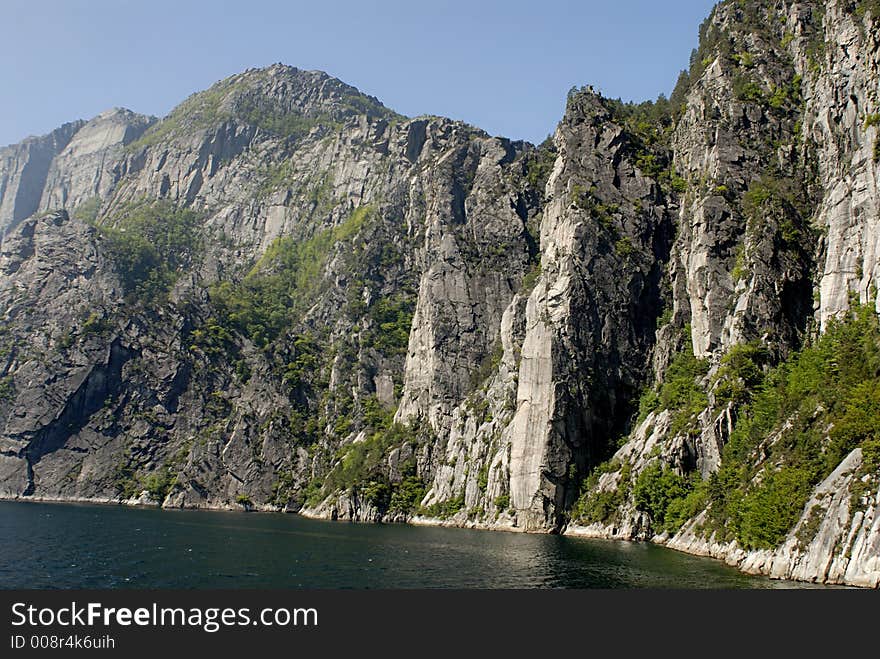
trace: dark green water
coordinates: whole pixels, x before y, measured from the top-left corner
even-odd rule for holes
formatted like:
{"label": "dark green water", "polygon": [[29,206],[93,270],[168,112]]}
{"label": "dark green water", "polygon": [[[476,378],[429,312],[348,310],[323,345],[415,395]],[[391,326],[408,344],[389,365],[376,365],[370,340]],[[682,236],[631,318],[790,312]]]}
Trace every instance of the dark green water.
{"label": "dark green water", "polygon": [[295,515],[199,511],[176,511],[93,505],[28,503],[0,501],[0,588],[598,588],[749,588],[790,587],[794,584],[747,576],[717,561],[690,556],[648,544],[613,542],[554,536],[393,525],[350,524],[309,520]]}

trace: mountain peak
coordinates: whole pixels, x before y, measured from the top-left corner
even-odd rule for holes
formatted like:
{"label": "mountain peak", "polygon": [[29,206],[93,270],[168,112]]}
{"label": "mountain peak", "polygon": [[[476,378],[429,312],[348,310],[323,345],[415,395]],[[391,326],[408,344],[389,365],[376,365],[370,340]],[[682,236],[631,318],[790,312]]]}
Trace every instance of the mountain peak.
{"label": "mountain peak", "polygon": [[277,63],[264,68],[250,69],[226,80],[234,81],[234,86],[243,85],[251,91],[261,93],[293,111],[303,115],[315,117],[329,114],[336,121],[357,114],[364,114],[372,116],[390,116],[396,114],[384,106],[376,97],[365,94],[356,88],[320,70],[305,70],[281,63]]}
{"label": "mountain peak", "polygon": [[374,97],[367,95],[322,71],[307,71],[291,66],[277,63],[267,67],[249,69],[219,81],[206,90],[191,95],[146,134],[143,139],[149,143],[207,128],[226,120],[252,125],[282,137],[299,137],[318,125],[331,125],[341,123],[354,116],[361,115],[390,118],[398,116]]}

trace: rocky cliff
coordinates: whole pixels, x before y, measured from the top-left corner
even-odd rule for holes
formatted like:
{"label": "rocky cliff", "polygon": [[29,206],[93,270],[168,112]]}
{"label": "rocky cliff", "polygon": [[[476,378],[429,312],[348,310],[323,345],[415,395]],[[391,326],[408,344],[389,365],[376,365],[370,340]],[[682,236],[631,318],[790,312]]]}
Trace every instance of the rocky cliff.
{"label": "rocky cliff", "polygon": [[[669,265],[671,303],[666,324],[658,330],[654,358],[654,385],[643,396],[634,429],[614,455],[588,478],[568,532],[609,537],[650,538],[687,551],[715,556],[753,572],[791,578],[877,587],[880,542],[877,441],[876,356],[876,313],[878,301],[874,225],[877,219],[878,141],[876,3],[721,3],[702,27],[700,51],[694,54],[683,103],[669,142],[675,169],[688,182],[675,223],[678,231]],[[683,350],[672,337],[686,341]]]}
{"label": "rocky cliff", "polygon": [[0,151],[0,310],[0,490],[3,496],[141,502],[173,507],[233,507],[292,511],[338,519],[406,521],[649,539],[774,576],[877,587],[880,582],[880,337],[878,306],[878,7],[873,2],[724,2],[702,25],[700,47],[670,98],[637,105],[607,99],[589,88],[573,89],[553,138],[537,148],[440,117],[406,118],[328,75],[279,65],[243,72],[191,97],[161,121],[116,109]]}
{"label": "rocky cliff", "polygon": [[12,226],[37,211],[52,161],[65,147],[84,122],[78,121],[63,126],[48,135],[38,138],[30,138],[16,145],[8,146],[0,149],[0,230],[4,233]]}

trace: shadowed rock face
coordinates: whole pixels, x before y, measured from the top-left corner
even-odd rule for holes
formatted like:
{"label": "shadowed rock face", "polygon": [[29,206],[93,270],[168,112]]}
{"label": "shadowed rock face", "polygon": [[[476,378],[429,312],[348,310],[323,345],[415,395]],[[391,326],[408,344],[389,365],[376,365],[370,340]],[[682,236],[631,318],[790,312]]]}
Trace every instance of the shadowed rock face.
{"label": "shadowed rock face", "polygon": [[[659,286],[662,264],[668,260],[671,235],[669,218],[658,186],[633,166],[630,139],[611,117],[597,96],[586,93],[570,100],[568,110],[555,135],[558,157],[547,185],[547,199],[541,226],[541,275],[527,303],[516,411],[504,435],[510,443],[511,500],[515,509],[524,511],[526,527],[542,528],[560,521],[555,517],[577,497],[577,481],[569,475],[570,464],[579,471],[596,462],[608,438],[618,433],[643,376],[640,365],[647,360],[654,340],[654,321],[662,305]],[[589,203],[584,200],[585,190],[591,190]]]}
{"label": "shadowed rock face", "polygon": [[19,144],[0,148],[0,232],[4,232],[11,227],[39,210],[41,197],[46,184],[49,169],[53,160],[67,145],[84,122],[78,121],[65,125],[46,136],[28,139]]}
{"label": "shadowed rock face", "polygon": [[[632,483],[651,465],[708,478],[717,471],[741,408],[710,404],[683,430],[671,410],[657,409],[635,424],[639,393],[660,383],[684,346],[707,362],[698,382],[707,390],[731,346],[758,341],[772,364],[784,359],[850,303],[850,294],[870,302],[878,279],[876,124],[864,118],[876,112],[877,48],[873,19],[830,2],[821,21],[806,2],[747,10],[728,1],[715,9],[704,30],[700,59],[669,110],[643,114],[585,89],[572,93],[550,144],[537,148],[440,117],[405,118],[327,74],[278,65],[243,72],[191,97],[161,121],[117,109],[0,151],[0,314],[0,492],[5,496],[142,501],[168,506],[288,509],[338,519],[407,521],[417,515],[436,523],[656,539],[686,550],[717,555],[756,572],[876,586],[878,529],[871,504],[850,514],[850,491],[863,462],[857,448],[816,489],[789,541],[760,555],[698,534],[702,509],[671,539],[632,498]],[[603,496],[610,522],[574,523],[583,493]],[[614,454],[616,461],[588,479],[598,465]],[[817,67],[817,33],[826,44]]]}

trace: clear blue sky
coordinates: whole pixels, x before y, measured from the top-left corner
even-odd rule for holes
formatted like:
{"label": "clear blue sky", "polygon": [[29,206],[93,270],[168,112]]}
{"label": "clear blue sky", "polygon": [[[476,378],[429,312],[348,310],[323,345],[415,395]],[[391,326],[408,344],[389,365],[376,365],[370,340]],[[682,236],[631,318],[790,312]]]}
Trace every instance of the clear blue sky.
{"label": "clear blue sky", "polygon": [[2,0],[0,7],[0,145],[16,142],[28,135],[45,133],[67,121],[91,116],[117,105],[162,117],[188,95],[240,70],[281,62],[306,69],[322,69],[378,99],[403,115],[434,114],[465,120],[494,134],[540,142],[561,118],[568,89],[590,83],[609,96],[641,101],[670,91],[697,41],[697,28],[714,4],[713,0],[583,0],[479,0],[387,1],[313,0],[309,2],[260,0]]}

